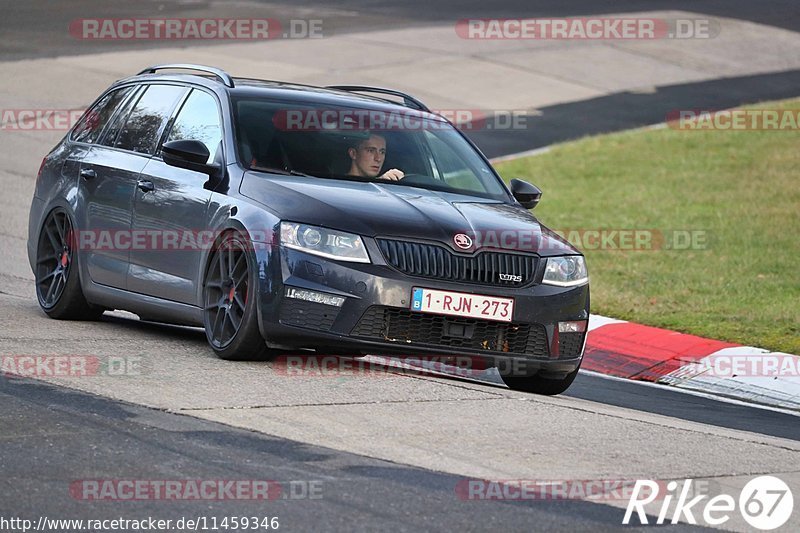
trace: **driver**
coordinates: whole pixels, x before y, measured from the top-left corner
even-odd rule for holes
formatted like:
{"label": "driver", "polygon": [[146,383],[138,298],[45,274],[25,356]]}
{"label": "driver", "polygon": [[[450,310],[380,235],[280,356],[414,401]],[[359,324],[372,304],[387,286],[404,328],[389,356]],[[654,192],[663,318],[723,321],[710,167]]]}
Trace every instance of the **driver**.
{"label": "driver", "polygon": [[360,177],[374,178],[395,181],[403,180],[404,174],[400,169],[391,169],[379,176],[382,167],[386,156],[386,141],[383,136],[376,134],[371,134],[368,138],[355,145],[348,148],[348,154],[351,160],[351,165],[348,175]]}

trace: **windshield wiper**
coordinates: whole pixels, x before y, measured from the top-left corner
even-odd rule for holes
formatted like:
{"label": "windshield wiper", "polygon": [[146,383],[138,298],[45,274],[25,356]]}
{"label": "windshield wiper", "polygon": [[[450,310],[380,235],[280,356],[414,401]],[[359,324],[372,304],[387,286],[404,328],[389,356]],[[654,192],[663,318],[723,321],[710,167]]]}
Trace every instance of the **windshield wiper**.
{"label": "windshield wiper", "polygon": [[260,171],[279,174],[283,175],[287,175],[305,177],[319,177],[317,176],[313,176],[295,170],[289,169],[290,170],[285,169],[256,166],[250,166],[249,169]]}

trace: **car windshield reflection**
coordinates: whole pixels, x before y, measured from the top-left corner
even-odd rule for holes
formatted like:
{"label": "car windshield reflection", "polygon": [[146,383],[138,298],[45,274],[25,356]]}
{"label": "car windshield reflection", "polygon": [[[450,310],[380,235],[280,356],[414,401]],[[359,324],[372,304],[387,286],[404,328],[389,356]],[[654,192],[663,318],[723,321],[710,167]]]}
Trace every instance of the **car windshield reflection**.
{"label": "car windshield reflection", "polygon": [[234,101],[235,120],[240,158],[249,169],[268,173],[398,185],[470,195],[506,201],[509,197],[499,178],[483,158],[451,124],[432,114],[412,110],[390,111],[375,111],[347,108],[324,108],[252,99],[241,98]]}

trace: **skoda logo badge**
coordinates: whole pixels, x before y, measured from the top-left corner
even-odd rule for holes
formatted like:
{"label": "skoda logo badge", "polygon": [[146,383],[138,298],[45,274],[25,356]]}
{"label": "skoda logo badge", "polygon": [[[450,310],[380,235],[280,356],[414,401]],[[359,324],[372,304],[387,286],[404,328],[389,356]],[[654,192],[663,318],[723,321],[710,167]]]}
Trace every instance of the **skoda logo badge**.
{"label": "skoda logo badge", "polygon": [[471,238],[467,235],[461,233],[454,236],[454,243],[460,248],[464,249],[468,249],[472,246],[473,242]]}

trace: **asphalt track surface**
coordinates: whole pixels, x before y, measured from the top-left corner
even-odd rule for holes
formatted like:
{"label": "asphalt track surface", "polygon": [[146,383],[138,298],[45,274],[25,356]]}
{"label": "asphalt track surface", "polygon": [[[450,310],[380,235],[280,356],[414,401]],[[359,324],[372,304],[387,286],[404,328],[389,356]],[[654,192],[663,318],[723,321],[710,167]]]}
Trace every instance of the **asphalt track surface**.
{"label": "asphalt track surface", "polygon": [[[222,423],[194,417],[203,413],[184,408],[184,415],[152,402],[119,402],[111,381],[106,395],[100,386],[95,394],[32,380],[0,377],[0,517],[115,518],[278,515],[284,531],[376,531],[503,530],[596,531],[619,529],[623,512],[619,506],[577,501],[493,502],[459,500],[454,489],[471,468],[445,467],[419,467],[434,462],[394,453],[364,452],[364,442],[351,442],[357,453],[294,436],[291,431],[240,429],[238,420]],[[301,1],[285,4],[249,2],[46,2],[35,0],[16,4],[3,14],[0,60],[12,60],[113,50],[117,43],[80,43],[65,36],[64,26],[78,17],[151,16],[268,16],[278,10],[284,17],[324,15],[335,33],[430,24],[458,17],[578,16],[630,10],[682,9],[752,21],[796,31],[800,28],[800,6],[795,2],[686,2],[633,1],[621,6],[616,2],[504,2],[439,2],[435,10],[420,2],[332,2],[320,7]],[[500,395],[544,409],[568,406],[582,415],[567,422],[579,441],[604,431],[611,419],[654,419],[654,450],[666,450],[672,440],[680,448],[685,433],[708,434],[709,445],[675,450],[690,463],[722,452],[713,443],[736,441],[753,456],[730,458],[730,472],[708,467],[708,477],[753,476],[770,471],[796,476],[796,448],[785,443],[800,441],[800,426],[796,415],[682,393],[665,388],[581,374],[563,400],[552,401],[508,393],[497,383],[475,383],[453,378],[418,378],[418,388],[464,389],[475,395]],[[655,123],[663,119],[665,110],[691,106],[727,107],[750,101],[796,96],[800,72],[786,72],[664,87],[655,94],[618,94],[554,107],[523,134],[506,137],[478,132],[476,140],[490,157],[518,152],[585,135]],[[107,316],[97,325],[65,325],[44,319],[17,279],[13,287],[0,287],[2,353],[25,353],[26,346],[65,344],[73,350],[111,351],[113,346],[142,346],[154,359],[171,357],[169,343],[188,345],[200,367],[207,368],[209,354],[203,352],[202,333]],[[71,497],[67,488],[72,481],[89,478],[120,479],[271,479],[285,484],[319,482],[324,487],[322,499],[280,499],[268,502],[85,502]],[[582,457],[563,434],[551,444],[568,448],[543,457],[554,462],[548,473],[564,471],[563,477],[575,479]],[[246,386],[231,367],[212,366],[221,388],[207,391],[209,404]],[[622,463],[643,457],[629,449],[609,450]],[[404,395],[398,380],[386,379],[378,384],[397,396]],[[531,433],[547,443],[549,431],[531,418]],[[459,438],[448,442],[457,448],[422,450],[418,453],[445,456],[458,448]],[[314,397],[314,386],[298,381],[288,389]],[[676,478],[686,472],[665,455],[661,473],[675,466]],[[443,400],[454,404],[454,416],[472,416],[471,408],[457,409],[459,398]],[[347,435],[351,428],[331,417],[331,430]],[[197,376],[171,369],[164,374],[188,381]],[[761,461],[757,456],[770,443],[773,459]],[[338,405],[320,390],[320,404]],[[483,437],[465,432],[463,445]],[[488,463],[487,457],[473,456],[474,464]],[[631,440],[631,449],[651,445]],[[297,424],[314,425],[298,415]],[[141,47],[159,47],[160,43],[141,43]],[[420,414],[419,425],[432,424]],[[498,453],[522,454],[520,449]]]}
{"label": "asphalt track surface", "polygon": [[[2,402],[3,454],[0,464],[5,478],[0,516],[30,517],[34,521],[40,516],[82,519],[145,518],[167,519],[238,516],[278,517],[282,531],[408,531],[499,530],[596,531],[613,530],[620,521],[620,509],[583,501],[531,501],[503,502],[461,501],[453,496],[460,477],[239,430],[218,424],[129,405],[22,379],[0,381],[0,398]],[[83,478],[87,462],[110,478],[174,479],[178,470],[182,479],[269,480],[279,483],[286,497],[260,502],[234,501],[211,502],[155,501],[123,502],[89,502],[76,499],[63,487]],[[700,528],[681,525],[666,527],[667,532]]]}
{"label": "asphalt track surface", "polygon": [[[684,10],[712,17],[727,17],[794,31],[800,30],[800,4],[793,0],[772,0],[764,2],[713,0],[635,0],[627,2],[581,0],[573,2],[554,0],[531,2],[520,0],[499,2],[443,0],[433,10],[427,2],[363,1],[351,0],[320,3],[306,0],[284,3],[251,1],[174,1],[144,0],[139,2],[82,0],[54,3],[43,0],[28,0],[5,12],[0,25],[4,38],[0,43],[0,61],[164,47],[169,41],[83,41],[73,38],[66,29],[73,20],[84,18],[134,18],[138,17],[177,18],[221,17],[228,18],[265,17],[285,22],[294,18],[324,19],[326,37],[358,32],[449,23],[462,18],[494,17],[499,18],[598,16],[605,14],[665,10]],[[471,137],[489,158],[528,151],[586,135],[629,129],[663,122],[665,115],[677,109],[724,109],[743,104],[795,97],[800,79],[800,69],[781,72],[663,86],[651,94],[623,92],[586,100],[541,108],[539,113],[523,118],[526,127],[512,130],[489,126],[471,133]],[[214,46],[215,41],[192,41],[190,47]]]}
{"label": "asphalt track surface", "polygon": [[[74,0],[70,2],[50,2],[46,0],[29,0],[13,3],[13,8],[4,10],[3,19],[0,23],[4,37],[0,44],[0,60],[6,60],[92,53],[102,50],[126,50],[133,44],[109,41],[88,43],[74,40],[65,30],[73,20],[81,18],[160,17],[186,18],[213,17],[237,18],[256,17],[270,17],[285,20],[296,18],[325,18],[326,31],[331,35],[379,29],[431,25],[463,18],[501,17],[571,17],[660,10],[684,10],[716,17],[731,17],[796,31],[800,28],[800,5],[792,0],[771,0],[760,2],[740,0],[631,0],[624,2],[609,0],[544,1],[509,0],[494,2],[482,0],[441,0],[433,4],[423,1],[368,0],[325,1],[299,0],[291,2],[227,1],[183,1],[143,0],[135,2],[116,0],[101,2],[94,0]],[[143,41],[132,45],[140,47],[161,47],[164,43]]]}

